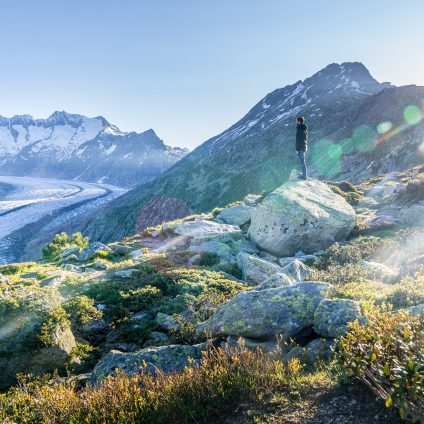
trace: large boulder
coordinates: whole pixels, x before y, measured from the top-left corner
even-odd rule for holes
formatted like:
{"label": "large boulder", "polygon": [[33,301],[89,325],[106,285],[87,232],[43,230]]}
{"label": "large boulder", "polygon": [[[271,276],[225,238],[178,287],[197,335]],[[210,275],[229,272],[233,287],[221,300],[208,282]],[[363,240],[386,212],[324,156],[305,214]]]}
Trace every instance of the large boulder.
{"label": "large boulder", "polygon": [[283,339],[290,338],[314,323],[314,314],[317,307],[330,290],[330,284],[319,282],[305,282],[294,286],[277,288],[258,291],[254,290],[240,293],[219,307],[215,313],[206,321],[196,327],[197,334],[205,334],[214,337],[231,335],[262,339],[271,338],[278,334],[282,335]]}
{"label": "large boulder", "polygon": [[252,209],[251,222],[249,229],[249,236],[260,248],[280,257],[291,256],[299,250],[308,253],[327,248],[334,242],[345,238],[355,225],[355,211],[346,201],[343,197],[333,192],[326,184],[316,180],[307,180],[305,181],[289,181],[271,193],[256,207]]}
{"label": "large boulder", "polygon": [[281,267],[273,263],[267,261],[258,257],[247,253],[242,252],[237,255],[237,261],[238,265],[242,272],[242,279],[248,283],[252,285],[258,285],[262,283],[270,276],[274,274],[279,273],[283,270]]}
{"label": "large boulder", "polygon": [[361,319],[362,315],[360,306],[358,302],[350,299],[333,299],[335,300],[325,299],[321,301],[316,309],[314,317],[314,330],[319,335],[326,338],[338,338],[343,336],[348,330],[348,323]]}
{"label": "large boulder", "polygon": [[239,205],[231,206],[223,209],[218,215],[217,218],[223,220],[226,224],[236,225],[240,227],[249,222],[251,218],[251,213],[252,207],[242,204]]}
{"label": "large boulder", "polygon": [[199,362],[206,345],[169,345],[167,346],[146,348],[136,352],[128,353],[112,350],[99,361],[92,372],[92,382],[95,383],[110,375],[114,374],[116,370],[120,370],[131,376],[138,373],[142,369],[149,373],[153,373],[160,370],[166,373],[178,371]]}
{"label": "large boulder", "polygon": [[293,284],[303,282],[306,278],[312,274],[312,269],[307,266],[302,262],[296,259],[283,267],[281,272],[287,275],[291,279]]}

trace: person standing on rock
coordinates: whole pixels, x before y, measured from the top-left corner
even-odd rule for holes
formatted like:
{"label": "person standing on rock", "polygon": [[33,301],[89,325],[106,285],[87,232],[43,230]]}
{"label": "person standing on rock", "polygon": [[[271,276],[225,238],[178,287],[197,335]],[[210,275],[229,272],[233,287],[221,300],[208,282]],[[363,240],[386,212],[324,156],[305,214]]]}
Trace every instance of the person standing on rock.
{"label": "person standing on rock", "polygon": [[308,128],[305,121],[304,117],[297,117],[296,122],[296,154],[299,158],[302,170],[302,174],[301,179],[306,180],[307,178],[307,170],[306,161],[305,157],[307,149],[308,133]]}

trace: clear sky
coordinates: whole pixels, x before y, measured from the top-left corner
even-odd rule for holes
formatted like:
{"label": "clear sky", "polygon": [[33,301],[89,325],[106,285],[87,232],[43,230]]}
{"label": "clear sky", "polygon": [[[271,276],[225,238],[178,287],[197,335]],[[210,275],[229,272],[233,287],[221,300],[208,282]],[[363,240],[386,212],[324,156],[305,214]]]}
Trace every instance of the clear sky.
{"label": "clear sky", "polygon": [[283,0],[0,0],[0,33],[1,45],[0,80],[0,115],[9,116],[28,113],[37,118],[48,117],[55,109],[92,116],[102,115],[125,131],[142,131],[152,127],[167,144],[192,148],[225,129],[239,119],[259,100],[274,89],[307,77],[332,62],[362,61],[377,80],[391,82],[397,85],[410,84],[424,85],[423,22],[424,0],[306,0],[302,2]]}

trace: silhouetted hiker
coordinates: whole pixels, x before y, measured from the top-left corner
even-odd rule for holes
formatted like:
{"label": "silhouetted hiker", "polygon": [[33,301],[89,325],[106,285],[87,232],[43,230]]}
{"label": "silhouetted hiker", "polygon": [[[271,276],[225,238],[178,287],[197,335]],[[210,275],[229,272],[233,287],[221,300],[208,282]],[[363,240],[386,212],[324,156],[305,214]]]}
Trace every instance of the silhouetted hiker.
{"label": "silhouetted hiker", "polygon": [[302,172],[302,177],[299,178],[306,180],[307,178],[307,169],[306,165],[305,156],[307,149],[308,132],[308,128],[304,121],[304,117],[297,117],[296,122],[296,154],[299,158],[301,164]]}

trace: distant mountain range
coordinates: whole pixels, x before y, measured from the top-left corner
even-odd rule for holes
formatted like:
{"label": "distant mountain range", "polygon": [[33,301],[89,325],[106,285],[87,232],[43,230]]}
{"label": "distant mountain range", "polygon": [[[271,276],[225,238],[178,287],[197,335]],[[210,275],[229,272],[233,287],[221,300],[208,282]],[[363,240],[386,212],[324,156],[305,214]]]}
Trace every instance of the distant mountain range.
{"label": "distant mountain range", "polygon": [[48,119],[34,119],[29,115],[21,115],[10,118],[0,117],[0,175],[51,177],[105,183],[128,187],[132,187],[152,180],[186,154],[189,150],[166,146],[151,129],[142,133],[130,132],[123,132],[102,117],[90,118],[80,115],[63,112],[54,112]]}
{"label": "distant mountain range", "polygon": [[349,179],[356,181],[387,171],[399,171],[423,162],[424,125],[421,119],[424,94],[424,87],[409,86],[397,87],[376,81],[363,64],[355,62],[329,65],[309,78],[276,90],[267,95],[239,121],[222,133],[208,140],[178,162],[154,181],[141,185],[110,204],[78,226],[92,238],[106,241],[120,238],[149,226],[193,212],[202,212],[243,198],[246,194],[272,190],[286,181],[291,173],[298,165],[294,153],[295,116],[304,115],[309,126],[309,160],[311,175],[332,180]]}

